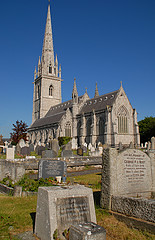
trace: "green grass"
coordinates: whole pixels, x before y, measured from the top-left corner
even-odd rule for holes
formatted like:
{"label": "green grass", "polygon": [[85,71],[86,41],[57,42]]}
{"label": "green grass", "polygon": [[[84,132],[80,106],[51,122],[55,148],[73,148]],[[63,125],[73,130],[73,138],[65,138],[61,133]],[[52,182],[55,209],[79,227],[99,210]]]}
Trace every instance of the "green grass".
{"label": "green grass", "polygon": [[[29,231],[33,229],[33,222],[30,214],[36,212],[37,198],[36,196],[26,197],[20,198],[0,195],[0,240],[15,240],[16,238],[12,236],[14,236],[21,232]],[[151,234],[146,231],[142,232],[135,229],[128,228],[124,223],[120,222],[113,216],[109,214],[109,212],[99,207],[100,190],[96,191],[96,188],[94,188],[94,195],[95,205],[96,211],[97,223],[105,228],[107,233],[107,240],[155,240],[155,235]],[[101,174],[89,174],[89,175],[74,177],[75,181],[80,183],[81,182],[87,185],[91,184],[91,187],[96,185],[101,179]]]}

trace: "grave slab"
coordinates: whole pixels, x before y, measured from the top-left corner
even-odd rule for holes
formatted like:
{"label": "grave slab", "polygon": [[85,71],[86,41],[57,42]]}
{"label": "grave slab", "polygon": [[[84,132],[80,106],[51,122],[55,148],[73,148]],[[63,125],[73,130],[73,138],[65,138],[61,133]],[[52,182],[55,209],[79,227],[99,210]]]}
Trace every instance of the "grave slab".
{"label": "grave slab", "polygon": [[89,223],[81,223],[77,225],[72,225],[70,229],[69,236],[69,240],[102,240],[106,240],[106,230],[102,227],[92,222],[87,222]]}
{"label": "grave slab", "polygon": [[49,187],[40,187],[38,191],[37,209],[36,214],[35,234],[43,240],[53,239],[53,233],[57,228],[61,237],[62,233],[65,229],[68,229],[71,225],[76,224],[88,222],[92,222],[96,223],[96,218],[94,205],[93,194],[92,189],[82,186],[78,185],[74,186],[67,186],[61,187],[63,186]]}

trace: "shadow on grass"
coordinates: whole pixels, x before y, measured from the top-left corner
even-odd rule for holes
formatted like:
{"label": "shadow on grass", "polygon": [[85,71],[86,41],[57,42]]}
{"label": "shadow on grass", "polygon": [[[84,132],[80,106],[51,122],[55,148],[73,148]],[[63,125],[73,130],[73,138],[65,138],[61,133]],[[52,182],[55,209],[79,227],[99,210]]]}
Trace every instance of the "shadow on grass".
{"label": "shadow on grass", "polygon": [[32,218],[33,228],[33,234],[35,231],[35,224],[36,212],[32,212],[31,214],[30,212],[31,220]]}

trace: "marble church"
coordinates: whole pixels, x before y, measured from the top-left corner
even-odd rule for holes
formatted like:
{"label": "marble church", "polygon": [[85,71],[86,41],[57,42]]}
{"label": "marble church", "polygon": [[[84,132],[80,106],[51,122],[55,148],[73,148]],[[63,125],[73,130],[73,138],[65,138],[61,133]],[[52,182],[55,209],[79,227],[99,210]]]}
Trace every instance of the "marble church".
{"label": "marble church", "polygon": [[99,143],[106,144],[112,147],[117,147],[121,141],[123,146],[128,146],[131,142],[136,146],[140,146],[140,140],[139,129],[137,121],[137,114],[135,109],[133,109],[121,84],[120,88],[117,90],[103,95],[99,95],[97,84],[94,93],[94,98],[89,98],[87,91],[81,96],[78,95],[78,91],[76,85],[76,79],[74,79],[72,94],[72,96],[70,100],[66,102],[62,102],[61,93],[61,65],[59,65],[57,55],[54,54],[50,8],[50,3],[48,9],[45,32],[41,59],[39,58],[37,70],[35,67],[34,78],[33,109],[32,118],[32,123],[28,130],[29,142],[35,145],[35,146],[39,144],[45,146],[52,139],[65,136],[72,137],[72,148],[75,149],[80,146],[91,143],[94,147]]}

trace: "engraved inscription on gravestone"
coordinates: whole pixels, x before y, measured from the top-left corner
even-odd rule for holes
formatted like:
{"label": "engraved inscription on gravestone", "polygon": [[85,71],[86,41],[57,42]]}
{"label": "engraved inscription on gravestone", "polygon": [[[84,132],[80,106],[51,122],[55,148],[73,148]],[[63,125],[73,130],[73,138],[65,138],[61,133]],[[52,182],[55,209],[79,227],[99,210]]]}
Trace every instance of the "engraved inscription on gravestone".
{"label": "engraved inscription on gravestone", "polygon": [[46,178],[59,176],[66,177],[67,173],[67,167],[66,162],[57,160],[40,160],[39,163],[39,178],[44,178],[44,179]]}
{"label": "engraved inscription on gravestone", "polygon": [[57,219],[58,229],[60,229],[63,225],[63,229],[64,229],[68,228],[71,224],[75,223],[86,222],[90,221],[90,215],[88,197],[70,197],[66,198],[58,198],[56,204]]}
{"label": "engraved inscription on gravestone", "polygon": [[132,153],[124,153],[124,163],[125,177],[127,178],[127,182],[132,185],[132,184],[136,184],[143,183],[145,179],[146,171],[146,165],[145,167],[146,161],[145,154],[141,153],[137,153],[136,151]]}

